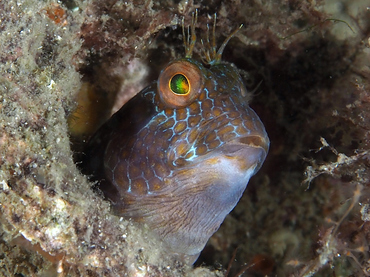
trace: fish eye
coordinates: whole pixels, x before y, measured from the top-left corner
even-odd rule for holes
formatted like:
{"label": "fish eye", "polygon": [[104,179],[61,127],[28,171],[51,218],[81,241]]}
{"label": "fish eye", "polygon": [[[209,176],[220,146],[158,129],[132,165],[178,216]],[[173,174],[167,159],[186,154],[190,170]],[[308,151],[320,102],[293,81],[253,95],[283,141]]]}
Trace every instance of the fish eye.
{"label": "fish eye", "polygon": [[172,62],[162,71],[158,79],[157,88],[161,100],[165,105],[166,107],[173,108],[182,108],[192,103],[200,94],[203,89],[205,80],[205,70],[202,65],[192,61],[191,59],[181,59]]}
{"label": "fish eye", "polygon": [[185,95],[189,93],[190,89],[190,85],[188,80],[185,75],[181,74],[175,74],[170,80],[169,84],[170,88],[173,93],[181,95]]}

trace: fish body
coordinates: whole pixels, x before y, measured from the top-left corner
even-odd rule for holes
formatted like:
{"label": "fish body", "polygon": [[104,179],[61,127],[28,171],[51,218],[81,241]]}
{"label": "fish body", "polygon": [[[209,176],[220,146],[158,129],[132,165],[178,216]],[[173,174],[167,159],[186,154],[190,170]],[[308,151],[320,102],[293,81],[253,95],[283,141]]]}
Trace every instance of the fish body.
{"label": "fish body", "polygon": [[86,168],[100,183],[99,187],[112,202],[115,214],[146,224],[164,243],[171,252],[194,262],[210,237],[219,227],[228,213],[234,208],[242,195],[250,178],[259,170],[267,155],[269,146],[269,139],[261,120],[249,106],[246,97],[248,93],[236,68],[232,64],[219,62],[205,66],[192,58],[188,57],[170,62],[161,73],[157,81],[149,85],[129,101],[100,128],[90,141],[87,152]]}

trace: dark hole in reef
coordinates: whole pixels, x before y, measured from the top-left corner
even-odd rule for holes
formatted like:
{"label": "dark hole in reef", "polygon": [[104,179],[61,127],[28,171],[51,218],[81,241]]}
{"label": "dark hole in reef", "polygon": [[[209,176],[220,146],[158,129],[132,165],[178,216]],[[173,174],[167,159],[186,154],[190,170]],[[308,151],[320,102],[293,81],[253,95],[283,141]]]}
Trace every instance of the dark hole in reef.
{"label": "dark hole in reef", "polygon": [[61,0],[61,2],[67,9],[72,10],[76,9],[78,7],[75,1],[73,0]]}

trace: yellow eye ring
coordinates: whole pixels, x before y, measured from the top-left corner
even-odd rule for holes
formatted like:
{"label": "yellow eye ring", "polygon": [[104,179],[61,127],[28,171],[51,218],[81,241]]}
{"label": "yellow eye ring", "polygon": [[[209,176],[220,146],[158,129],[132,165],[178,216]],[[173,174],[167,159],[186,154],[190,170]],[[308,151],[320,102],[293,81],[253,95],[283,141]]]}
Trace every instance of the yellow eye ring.
{"label": "yellow eye ring", "polygon": [[206,77],[205,69],[202,65],[190,59],[180,59],[172,62],[162,71],[158,79],[157,88],[158,93],[161,100],[166,107],[171,108],[182,108],[192,103],[200,94],[204,87],[204,84]]}

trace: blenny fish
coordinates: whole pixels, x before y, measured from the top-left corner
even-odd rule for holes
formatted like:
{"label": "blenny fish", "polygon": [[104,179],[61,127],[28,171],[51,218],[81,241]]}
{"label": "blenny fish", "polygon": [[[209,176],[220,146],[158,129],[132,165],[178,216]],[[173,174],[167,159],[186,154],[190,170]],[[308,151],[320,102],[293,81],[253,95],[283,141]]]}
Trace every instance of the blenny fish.
{"label": "blenny fish", "polygon": [[269,147],[269,140],[263,124],[255,112],[250,108],[246,97],[248,93],[238,72],[234,65],[221,61],[221,55],[227,43],[237,30],[228,36],[217,52],[215,42],[216,16],[213,28],[213,39],[208,34],[203,47],[203,63],[192,58],[193,49],[196,41],[195,28],[198,16],[193,14],[191,27],[186,36],[183,23],[183,33],[185,49],[185,57],[170,62],[161,72],[158,79],[140,92],[129,101],[102,126],[90,140],[86,153],[85,168],[99,183],[99,188],[111,202],[115,214],[143,223],[163,241],[169,251],[192,263],[196,260],[208,240],[219,227],[228,213],[234,208],[242,195],[250,178],[259,170],[266,157]]}

